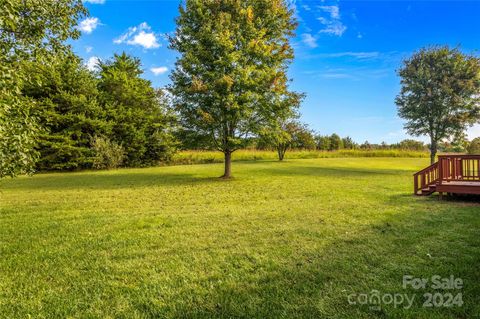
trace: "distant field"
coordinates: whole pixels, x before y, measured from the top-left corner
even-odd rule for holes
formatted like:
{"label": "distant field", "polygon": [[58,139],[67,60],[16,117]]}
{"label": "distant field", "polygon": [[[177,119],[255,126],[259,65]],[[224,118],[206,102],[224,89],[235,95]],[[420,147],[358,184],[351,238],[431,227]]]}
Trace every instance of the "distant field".
{"label": "distant field", "polygon": [[[472,201],[439,201],[435,198],[412,197],[412,173],[428,164],[426,158],[320,158],[277,161],[236,162],[233,166],[234,180],[226,181],[215,178],[222,174],[222,164],[179,166],[95,172],[42,174],[0,182],[0,318],[359,318],[477,318],[480,313],[480,205]],[[423,308],[424,293],[435,292],[431,288],[416,290],[402,287],[402,275],[428,278],[434,275],[459,277],[464,281],[463,289],[439,292],[462,293],[464,306],[445,308]],[[353,305],[348,303],[348,295],[370,293],[375,289],[382,293],[416,295],[411,309],[392,305]]]}
{"label": "distant field", "polygon": [[[395,157],[418,158],[425,158],[430,156],[428,152],[402,150],[352,150],[324,151],[294,150],[286,152],[285,159],[303,159],[326,158],[362,157]],[[224,158],[222,153],[218,151],[199,151],[189,150],[187,151],[181,151],[175,154],[170,164],[192,164],[219,163],[223,162]],[[233,153],[233,161],[271,160],[277,160],[278,158],[276,151],[268,151],[249,149],[243,149]]]}

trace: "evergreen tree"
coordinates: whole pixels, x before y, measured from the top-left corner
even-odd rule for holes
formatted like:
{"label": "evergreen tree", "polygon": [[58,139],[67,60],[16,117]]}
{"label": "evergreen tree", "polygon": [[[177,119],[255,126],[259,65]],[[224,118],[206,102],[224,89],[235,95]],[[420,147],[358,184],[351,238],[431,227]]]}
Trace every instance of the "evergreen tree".
{"label": "evergreen tree", "polygon": [[151,165],[163,160],[168,160],[171,156],[176,144],[173,137],[174,116],[168,109],[163,91],[154,89],[148,80],[141,78],[142,72],[140,60],[123,53],[119,55],[115,54],[113,59],[99,64],[99,81],[98,88],[100,92],[100,103],[105,108],[107,120],[113,123],[110,140],[122,146],[125,151],[125,157],[124,164],[128,166],[140,166]]}
{"label": "evergreen tree", "polygon": [[35,113],[41,127],[41,132],[37,139],[37,148],[40,154],[39,162],[37,167],[42,170],[58,170],[82,168],[90,168],[93,156],[91,147],[94,136],[108,134],[110,125],[105,121],[105,113],[97,102],[98,94],[95,77],[82,65],[81,60],[72,53],[68,53],[64,55],[58,55],[47,64],[38,62],[31,62],[25,63],[23,69],[31,75],[31,79],[25,86],[23,90],[24,94],[36,101],[36,109]]}

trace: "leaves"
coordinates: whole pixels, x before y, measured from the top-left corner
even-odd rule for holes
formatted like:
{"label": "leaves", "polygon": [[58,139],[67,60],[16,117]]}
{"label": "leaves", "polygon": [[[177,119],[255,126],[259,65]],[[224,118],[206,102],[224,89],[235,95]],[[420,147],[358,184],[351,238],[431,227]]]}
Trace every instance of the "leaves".
{"label": "leaves", "polygon": [[67,39],[78,37],[79,33],[74,27],[78,19],[86,13],[81,0],[27,0],[23,1],[11,0],[0,0],[0,65],[0,177],[29,173],[33,172],[38,155],[34,148],[39,131],[37,120],[33,113],[36,103],[34,99],[23,94],[24,87],[36,76],[23,71],[24,62],[36,60],[48,59],[68,50],[68,46],[64,44]]}
{"label": "leaves", "polygon": [[202,1],[188,0],[180,9],[176,33],[170,40],[170,46],[181,54],[176,63],[176,67],[171,76],[173,84],[169,88],[174,98],[174,104],[181,117],[181,124],[185,132],[195,132],[200,136],[209,136],[211,145],[224,152],[229,153],[241,146],[246,136],[258,133],[267,127],[272,127],[276,119],[289,117],[298,104],[294,100],[300,96],[288,90],[286,71],[293,57],[293,50],[288,42],[296,26],[293,14],[284,0],[239,1],[235,0]]}

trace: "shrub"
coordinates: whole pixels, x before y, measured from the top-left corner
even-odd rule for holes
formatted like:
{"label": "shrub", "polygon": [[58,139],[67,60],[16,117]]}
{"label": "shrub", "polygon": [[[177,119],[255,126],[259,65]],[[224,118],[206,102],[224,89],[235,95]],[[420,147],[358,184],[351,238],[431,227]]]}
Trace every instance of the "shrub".
{"label": "shrub", "polygon": [[99,137],[95,137],[93,143],[93,149],[95,154],[93,160],[93,168],[98,169],[111,169],[119,167],[122,163],[125,157],[125,152],[122,146],[115,143],[111,141],[107,138]]}

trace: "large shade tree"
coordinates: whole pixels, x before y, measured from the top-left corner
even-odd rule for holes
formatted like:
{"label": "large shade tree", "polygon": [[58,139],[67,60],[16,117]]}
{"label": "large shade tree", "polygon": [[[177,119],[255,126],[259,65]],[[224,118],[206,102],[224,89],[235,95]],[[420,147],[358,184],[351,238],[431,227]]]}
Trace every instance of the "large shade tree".
{"label": "large shade tree", "polygon": [[184,129],[197,132],[202,136],[208,136],[211,143],[220,151],[224,153],[225,167],[223,178],[231,177],[231,154],[241,146],[245,138],[265,127],[274,126],[279,118],[289,118],[293,104],[285,102],[296,98],[297,94],[288,90],[287,68],[293,57],[293,50],[289,43],[295,28],[294,13],[285,0],[186,0],[185,5],[180,7],[180,15],[177,19],[177,27],[175,35],[170,38],[171,47],[181,53],[171,77],[173,83],[170,89],[173,94],[175,105],[181,116],[181,124]]}
{"label": "large shade tree", "polygon": [[432,47],[422,49],[406,59],[398,73],[401,78],[401,90],[396,99],[399,116],[406,120],[405,127],[410,134],[417,136],[424,135],[429,136],[430,142],[431,163],[434,163],[440,141],[464,132],[466,128],[479,120],[480,106],[480,61],[478,57],[462,53],[459,49],[446,47]]}
{"label": "large shade tree", "polygon": [[87,13],[81,0],[26,0],[22,1],[14,0],[0,0],[0,143],[0,177],[11,176],[32,171],[36,161],[36,152],[34,152],[35,136],[38,127],[32,113],[33,101],[20,93],[25,82],[29,81],[29,74],[24,73],[21,67],[22,61],[38,59],[48,59],[66,47],[64,43],[67,39],[79,37],[79,32],[74,27],[80,17]]}

